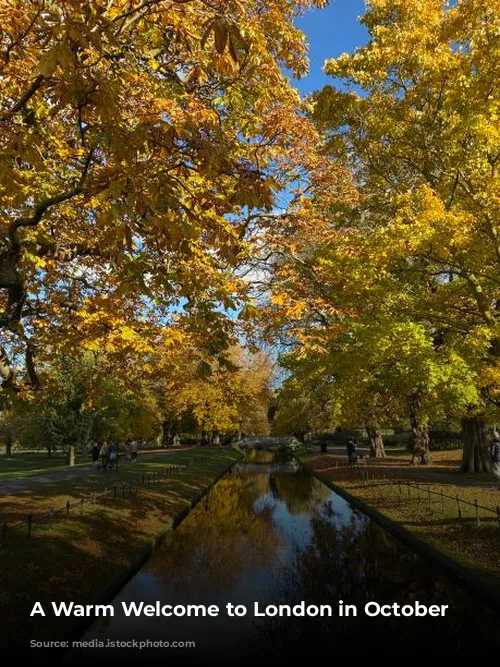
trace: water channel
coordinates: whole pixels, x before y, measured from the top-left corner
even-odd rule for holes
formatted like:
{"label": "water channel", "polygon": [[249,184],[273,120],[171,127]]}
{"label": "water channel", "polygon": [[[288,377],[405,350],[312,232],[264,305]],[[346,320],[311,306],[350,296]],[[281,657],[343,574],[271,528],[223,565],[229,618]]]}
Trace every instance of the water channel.
{"label": "water channel", "polygon": [[[500,615],[487,609],[440,572],[434,564],[418,556],[308,473],[294,459],[280,460],[276,453],[252,451],[217,483],[114,600],[115,617],[96,620],[82,640],[195,641],[196,648],[120,649],[119,653],[93,648],[72,656],[87,661],[119,654],[119,662],[162,658],[174,664],[215,662],[265,658],[310,659],[324,649],[324,659],[371,658],[379,654],[403,660],[430,657],[493,658],[499,647]],[[218,617],[124,617],[121,601],[185,605],[217,605],[221,611]],[[384,604],[420,602],[425,605],[449,605],[445,617],[366,617],[363,606],[371,600]],[[328,604],[334,609],[333,617],[254,617],[254,604],[293,605],[303,602],[315,605]],[[247,616],[229,618],[225,607],[228,602],[248,607]],[[358,607],[358,616],[338,617],[338,600]]]}

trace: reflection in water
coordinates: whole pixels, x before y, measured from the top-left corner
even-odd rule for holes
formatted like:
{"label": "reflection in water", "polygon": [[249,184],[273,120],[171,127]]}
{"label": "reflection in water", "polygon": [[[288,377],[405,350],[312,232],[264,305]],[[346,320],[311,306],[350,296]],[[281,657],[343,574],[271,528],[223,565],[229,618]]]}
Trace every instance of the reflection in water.
{"label": "reflection in water", "polygon": [[[267,655],[307,657],[317,648],[326,648],[353,656],[393,652],[400,657],[413,657],[418,653],[440,652],[448,657],[473,651],[475,658],[493,649],[499,619],[435,571],[434,567],[408,550],[313,477],[284,460],[277,461],[278,453],[262,451],[247,454],[247,463],[236,466],[207,495],[114,601],[117,616],[96,621],[84,639],[140,639],[196,642],[196,649],[150,649],[146,654],[187,661],[250,657]],[[338,600],[359,606],[357,618],[253,618],[253,603],[265,604],[330,604],[336,611]],[[163,604],[216,604],[222,610],[218,618],[124,618],[120,601],[153,603],[158,600]],[[445,618],[367,618],[363,606],[370,600],[387,603],[449,604],[450,610]],[[250,613],[241,618],[228,618],[225,607],[228,602],[246,605]],[[131,649],[120,652],[120,662],[136,655]],[[82,654],[87,661],[93,653]]]}

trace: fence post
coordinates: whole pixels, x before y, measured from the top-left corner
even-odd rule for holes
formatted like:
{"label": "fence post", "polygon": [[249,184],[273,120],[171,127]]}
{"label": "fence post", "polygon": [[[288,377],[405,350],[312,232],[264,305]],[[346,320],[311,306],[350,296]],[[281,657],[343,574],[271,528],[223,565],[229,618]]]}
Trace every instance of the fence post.
{"label": "fence post", "polygon": [[32,514],[29,514],[28,517],[28,538],[31,538],[32,530]]}
{"label": "fence post", "polygon": [[478,510],[478,502],[476,497],[475,502],[475,507],[476,517],[477,525],[480,526],[480,520]]}
{"label": "fence post", "polygon": [[456,496],[457,508],[458,514],[458,518],[460,519],[462,518],[462,514],[460,504],[460,500],[458,494]]}

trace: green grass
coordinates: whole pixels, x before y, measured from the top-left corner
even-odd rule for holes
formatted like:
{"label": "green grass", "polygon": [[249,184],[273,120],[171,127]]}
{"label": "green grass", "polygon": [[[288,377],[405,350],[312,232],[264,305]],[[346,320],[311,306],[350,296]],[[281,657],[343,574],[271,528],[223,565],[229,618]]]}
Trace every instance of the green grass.
{"label": "green grass", "polygon": [[149,488],[141,486],[138,493],[122,499],[120,492],[114,502],[111,494],[94,503],[84,504],[82,515],[79,507],[71,511],[68,520],[61,514],[51,525],[34,523],[33,538],[28,540],[25,529],[9,531],[8,547],[0,548],[0,602],[9,614],[5,635],[19,646],[27,645],[29,638],[57,638],[64,629],[60,618],[29,618],[34,600],[50,605],[53,600],[89,603],[125,568],[136,553],[150,543],[152,538],[167,527],[185,506],[219,474],[241,455],[235,448],[227,450],[174,452],[154,457],[124,466],[117,472],[97,473],[36,487],[0,498],[0,522],[23,520],[31,513],[38,514],[64,505],[117,483],[127,484],[170,464],[184,465],[195,455],[203,455],[203,460],[188,465],[176,476],[163,478]]}
{"label": "green grass", "polygon": [[26,490],[21,492],[0,496],[0,522],[24,520],[28,514],[41,514],[64,506],[69,499],[71,504],[81,499],[111,488],[116,484],[119,488],[123,484],[128,487],[131,483],[135,485],[137,481],[141,484],[143,475],[151,474],[172,464],[185,465],[195,456],[213,456],[218,450],[210,451],[194,449],[183,451],[152,454],[145,459],[139,454],[137,463],[131,463],[121,464],[117,470],[109,470],[105,472],[94,469],[87,474],[67,479],[51,481]]}
{"label": "green grass", "polygon": [[[62,470],[69,469],[64,455],[54,454],[50,459],[47,454],[31,453],[16,453],[9,457],[5,455],[0,455],[0,481],[23,479],[32,476]],[[89,465],[92,461],[83,454],[82,459],[77,465]]]}
{"label": "green grass", "polygon": [[390,444],[385,444],[385,451],[391,454],[398,452],[405,453],[409,454],[407,446],[404,444],[395,444],[393,445],[389,443]]}

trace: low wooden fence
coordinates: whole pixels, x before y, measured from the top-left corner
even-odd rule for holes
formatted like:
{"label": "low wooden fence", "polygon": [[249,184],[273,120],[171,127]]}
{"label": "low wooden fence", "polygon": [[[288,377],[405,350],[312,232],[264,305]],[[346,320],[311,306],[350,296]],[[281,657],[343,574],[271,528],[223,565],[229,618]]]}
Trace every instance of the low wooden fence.
{"label": "low wooden fence", "polygon": [[133,480],[114,483],[102,491],[84,496],[73,502],[67,501],[64,506],[52,509],[45,513],[31,513],[27,515],[25,520],[8,522],[0,520],[0,546],[7,546],[13,534],[24,535],[29,539],[33,538],[37,529],[47,529],[51,527],[54,521],[62,519],[66,520],[73,516],[83,516],[85,508],[94,508],[97,502],[104,500],[117,501],[139,495],[141,490],[147,489],[184,471],[189,465],[206,461],[209,456],[205,455],[191,457],[182,464],[170,464],[157,470],[135,476]]}
{"label": "low wooden fence", "polygon": [[[481,526],[482,522],[495,521],[500,528],[500,504],[494,508],[485,506],[479,503],[477,499],[467,500],[457,494],[453,495],[447,494],[442,490],[434,490],[428,483],[424,484],[411,480],[401,478],[387,471],[371,469],[365,466],[335,461],[330,468],[345,472],[353,479],[359,480],[363,486],[375,485],[388,487],[389,491],[402,501],[414,501],[419,505],[423,503],[430,509],[438,511],[442,516],[475,522],[477,526]],[[321,474],[321,468],[316,471]]]}

